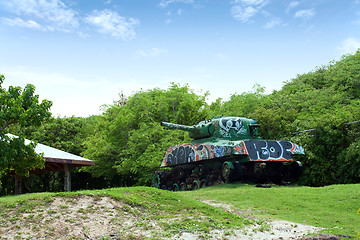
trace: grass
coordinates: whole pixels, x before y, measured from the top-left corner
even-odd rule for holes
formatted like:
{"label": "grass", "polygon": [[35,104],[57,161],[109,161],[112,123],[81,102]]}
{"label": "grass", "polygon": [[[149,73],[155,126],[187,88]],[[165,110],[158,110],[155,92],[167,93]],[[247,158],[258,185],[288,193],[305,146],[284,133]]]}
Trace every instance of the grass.
{"label": "grass", "polygon": [[[186,192],[172,192],[146,187],[117,188],[89,191],[81,191],[69,193],[41,193],[2,197],[0,199],[0,224],[4,226],[3,231],[7,232],[11,228],[23,237],[20,226],[33,227],[34,237],[41,237],[39,231],[44,230],[49,238],[55,233],[49,223],[64,215],[69,214],[65,220],[66,224],[78,224],[81,219],[86,220],[96,213],[108,213],[112,223],[120,227],[127,238],[121,239],[140,239],[136,232],[137,229],[153,231],[153,221],[161,229],[153,234],[151,239],[170,237],[181,232],[197,233],[203,238],[208,238],[211,229],[224,229],[230,234],[233,229],[238,229],[250,224],[257,225],[260,231],[266,231],[268,227],[264,221],[245,218],[240,214],[233,214],[221,209],[210,206],[198,200],[211,200],[232,205],[241,212],[262,219],[266,218],[287,220],[297,223],[327,228],[324,232],[335,234],[349,235],[355,238],[360,231],[360,184],[344,185],[336,185],[318,188],[287,186],[274,186],[270,188],[257,188],[252,185],[240,184],[224,184]],[[91,196],[94,201],[100,201],[104,195],[123,203],[118,209],[108,209],[103,206],[89,204],[73,212],[70,207],[79,200],[79,196]],[[65,199],[56,210],[47,208],[58,197]],[[136,221],[128,226],[124,226],[122,221],[127,216],[135,217]],[[40,224],[43,219],[47,219],[41,229],[32,223]],[[62,231],[66,232],[70,229],[65,227]],[[84,225],[84,234],[88,231]]]}
{"label": "grass", "polygon": [[258,211],[251,211],[254,215],[265,217],[270,217],[276,219],[288,220],[293,222],[326,228],[325,233],[348,235],[359,238],[360,230],[360,200],[360,184],[336,185],[315,188],[309,187],[287,186],[277,186],[270,188],[257,188],[252,185],[240,184],[226,184],[206,188],[191,192],[179,192],[178,195],[188,197],[199,200],[213,200],[231,204],[238,209],[250,209]]}
{"label": "grass", "polygon": [[130,188],[116,188],[93,192],[78,192],[86,194],[89,193],[93,194],[94,193],[100,196],[110,196],[113,198],[125,203],[137,211],[135,214],[143,215],[144,219],[148,217],[159,221],[161,226],[165,229],[169,235],[186,231],[187,232],[200,232],[207,233],[210,229],[219,228],[237,228],[254,222],[244,218],[210,206],[206,204],[184,196],[180,196],[172,192],[159,190],[158,189],[143,187],[134,187]]}
{"label": "grass", "polygon": [[[13,230],[16,225],[28,227],[36,223],[46,222],[44,223],[49,224],[61,216],[66,216],[64,220],[64,225],[77,224],[83,219],[85,219],[91,214],[100,213],[104,214],[108,212],[111,219],[111,223],[117,226],[123,239],[144,239],[133,233],[139,230],[152,230],[151,222],[155,222],[162,229],[154,234],[150,239],[171,237],[175,234],[186,232],[199,234],[205,238],[212,229],[237,229],[250,224],[260,224],[260,222],[229,213],[223,210],[212,207],[206,204],[184,196],[180,196],[172,192],[146,187],[132,187],[130,188],[118,188],[90,191],[82,191],[70,193],[38,193],[4,197],[0,198],[0,222],[3,223],[3,228],[0,227],[0,239],[2,233]],[[121,208],[109,210],[102,206],[97,206],[90,204],[71,213],[71,204],[76,202],[79,196],[90,196],[96,201],[100,201],[102,197],[108,196],[122,203]],[[39,228],[35,228],[31,233],[36,237],[41,237],[40,231],[48,237],[53,238],[54,231],[50,225]],[[48,208],[57,196],[64,199],[65,203],[61,203],[56,211]],[[127,216],[131,216],[135,221],[126,228],[123,223]],[[63,231],[67,232],[66,226]],[[134,234],[138,237],[133,238]]]}

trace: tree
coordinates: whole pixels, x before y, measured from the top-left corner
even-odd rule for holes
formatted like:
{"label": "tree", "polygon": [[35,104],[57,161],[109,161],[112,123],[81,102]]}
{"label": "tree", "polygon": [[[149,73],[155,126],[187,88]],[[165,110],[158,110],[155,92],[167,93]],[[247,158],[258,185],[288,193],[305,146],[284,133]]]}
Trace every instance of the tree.
{"label": "tree", "polygon": [[49,112],[52,102],[47,100],[43,100],[39,104],[39,96],[34,94],[35,92],[35,87],[30,84],[26,85],[24,89],[20,87],[15,87],[11,86],[7,89],[3,88],[2,85],[5,79],[4,75],[0,75],[0,175],[8,174],[11,171],[20,176],[26,176],[29,174],[29,170],[44,167],[44,159],[33,151],[36,145],[34,142],[26,146],[22,136],[16,137],[10,137],[6,134],[10,126],[17,124],[20,126],[39,126],[42,122],[50,117],[51,113]]}
{"label": "tree", "polygon": [[96,161],[96,165],[85,169],[91,171],[96,177],[105,176],[110,179],[120,175],[120,181],[116,184],[124,186],[149,184],[153,173],[160,165],[167,147],[184,142],[192,141],[187,136],[187,132],[167,130],[160,126],[161,121],[173,122],[178,124],[193,125],[196,121],[200,121],[207,117],[207,106],[206,101],[207,92],[203,95],[197,95],[187,85],[182,86],[172,83],[168,89],[164,90],[156,88],[145,91],[140,91],[135,93],[120,104],[115,103],[107,108],[97,126],[94,135],[89,137],[86,146],[85,157],[89,158]]}
{"label": "tree", "polygon": [[[318,67],[313,71],[299,75],[295,78],[288,81],[280,91],[276,91],[268,96],[268,101],[261,104],[261,108],[257,109],[254,115],[259,121],[261,126],[260,130],[266,138],[289,139],[303,146],[306,154],[301,158],[304,168],[302,183],[307,185],[320,186],[331,184],[350,183],[359,183],[360,175],[359,133],[360,107],[360,51],[355,54],[345,56],[337,62],[333,61],[327,66]],[[292,137],[289,133],[302,131],[314,128],[314,131],[307,131]],[[355,122],[349,126],[348,122]]]}

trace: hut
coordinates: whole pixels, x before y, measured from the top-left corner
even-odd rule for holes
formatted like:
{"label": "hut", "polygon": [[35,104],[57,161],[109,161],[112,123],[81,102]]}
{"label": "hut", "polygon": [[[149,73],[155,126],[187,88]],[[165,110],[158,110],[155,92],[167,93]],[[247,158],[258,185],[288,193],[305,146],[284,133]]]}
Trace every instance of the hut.
{"label": "hut", "polygon": [[[91,160],[72,154],[60,150],[55,148],[50,147],[40,143],[38,143],[35,148],[35,152],[39,154],[43,154],[43,158],[45,159],[45,167],[42,169],[35,169],[30,171],[30,174],[38,174],[46,172],[64,170],[64,191],[71,192],[71,168],[87,166],[91,166],[95,164],[95,162]],[[15,176],[15,194],[21,194],[22,176]],[[25,138],[25,144],[29,144],[31,141]],[[10,137],[15,137],[17,136],[10,134],[6,134]]]}

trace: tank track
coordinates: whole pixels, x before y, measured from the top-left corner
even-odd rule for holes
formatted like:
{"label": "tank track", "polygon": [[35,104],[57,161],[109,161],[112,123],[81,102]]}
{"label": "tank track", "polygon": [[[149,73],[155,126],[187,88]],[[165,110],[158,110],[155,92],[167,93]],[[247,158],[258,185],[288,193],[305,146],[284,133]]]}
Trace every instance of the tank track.
{"label": "tank track", "polygon": [[260,183],[273,183],[278,184],[290,181],[300,176],[302,169],[301,163],[295,161],[288,165],[285,165],[281,162],[249,162],[241,163],[237,161],[233,162],[224,160],[226,161],[218,161],[210,165],[196,163],[181,165],[172,168],[171,170],[157,171],[153,174],[152,181],[152,186],[158,188],[165,190],[180,191],[193,190],[216,184],[229,183],[237,181]]}

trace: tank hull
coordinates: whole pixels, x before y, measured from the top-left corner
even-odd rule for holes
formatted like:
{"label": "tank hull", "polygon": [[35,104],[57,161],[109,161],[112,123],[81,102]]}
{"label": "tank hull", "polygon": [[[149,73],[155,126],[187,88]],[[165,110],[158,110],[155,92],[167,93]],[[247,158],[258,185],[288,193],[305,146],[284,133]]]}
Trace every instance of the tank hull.
{"label": "tank hull", "polygon": [[242,155],[241,160],[242,162],[251,161],[258,161],[262,162],[271,161],[293,161],[293,154],[304,154],[303,148],[289,141],[254,140],[243,140],[241,141],[233,141],[222,144],[215,144],[203,143],[199,144],[195,143],[188,143],[169,147],[165,154],[161,167],[171,167],[179,165],[202,161],[207,161],[212,159],[225,157],[227,158]]}
{"label": "tank hull", "polygon": [[215,145],[210,143],[189,143],[177,145],[169,147],[165,154],[161,167],[168,167],[172,168],[171,170],[159,171],[155,172],[153,179],[153,186],[159,188],[171,190],[191,190],[210,185],[236,181],[249,181],[259,183],[271,182],[278,183],[289,181],[300,174],[301,170],[301,164],[294,161],[294,154],[304,154],[303,148],[289,141],[255,140],[242,140],[240,141],[230,141]]}

